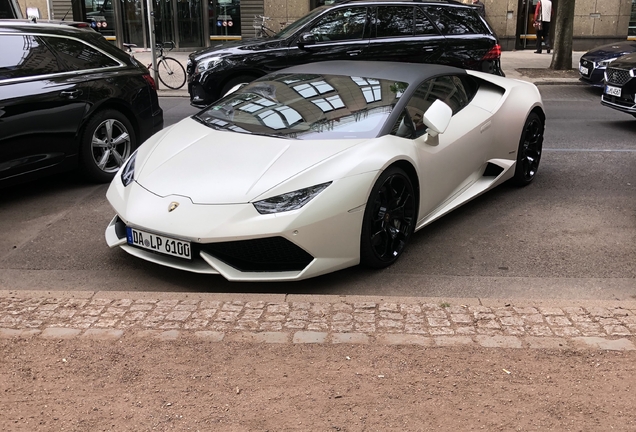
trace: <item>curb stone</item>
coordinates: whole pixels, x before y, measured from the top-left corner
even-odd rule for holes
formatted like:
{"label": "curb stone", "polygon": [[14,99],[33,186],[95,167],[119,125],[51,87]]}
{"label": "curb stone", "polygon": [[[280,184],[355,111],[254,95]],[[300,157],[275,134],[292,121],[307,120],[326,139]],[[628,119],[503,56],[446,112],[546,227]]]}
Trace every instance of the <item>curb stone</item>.
{"label": "curb stone", "polygon": [[124,292],[103,296],[98,293],[80,293],[76,296],[52,297],[50,292],[36,293],[0,292],[0,338],[84,339],[106,341],[121,340],[129,337],[151,339],[168,342],[192,337],[209,342],[223,342],[275,344],[352,344],[413,345],[431,347],[466,346],[515,349],[586,349],[632,351],[636,349],[636,302],[598,301],[581,302],[480,299],[439,299],[386,297],[272,296],[217,294],[188,294],[160,295],[156,293],[136,293],[128,298]]}

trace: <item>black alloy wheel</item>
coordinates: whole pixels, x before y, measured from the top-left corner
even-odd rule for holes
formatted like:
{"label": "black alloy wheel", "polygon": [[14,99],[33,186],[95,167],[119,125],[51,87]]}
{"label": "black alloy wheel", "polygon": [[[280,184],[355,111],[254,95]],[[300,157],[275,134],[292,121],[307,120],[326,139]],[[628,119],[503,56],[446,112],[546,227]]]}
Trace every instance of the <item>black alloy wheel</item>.
{"label": "black alloy wheel", "polygon": [[519,186],[525,186],[532,182],[538,169],[541,157],[544,134],[544,123],[537,113],[531,112],[524,125],[519,145],[515,173],[513,179],[515,184]]}
{"label": "black alloy wheel", "polygon": [[416,222],[417,208],[417,201],[412,183],[404,171],[396,167],[390,167],[380,175],[373,188],[365,209],[361,237],[361,264],[374,268],[384,268],[394,263],[403,252],[413,234]]}

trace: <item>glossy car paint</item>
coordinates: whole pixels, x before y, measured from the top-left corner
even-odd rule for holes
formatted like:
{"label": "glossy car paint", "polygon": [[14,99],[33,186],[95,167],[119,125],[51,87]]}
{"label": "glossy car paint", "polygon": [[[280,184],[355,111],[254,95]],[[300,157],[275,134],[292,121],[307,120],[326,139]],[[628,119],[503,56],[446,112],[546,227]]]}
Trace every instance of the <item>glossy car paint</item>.
{"label": "glossy car paint", "polygon": [[[514,174],[520,137],[526,120],[532,111],[544,117],[541,96],[533,84],[470,70],[466,72],[483,84],[470,103],[453,117],[447,131],[433,138],[427,134],[413,140],[388,134],[400,112],[421,81],[416,80],[407,89],[378,138],[323,140],[319,141],[287,139],[214,130],[190,118],[160,132],[139,148],[136,158],[135,180],[126,187],[118,174],[108,188],[107,197],[117,214],[106,229],[105,237],[109,247],[119,247],[133,255],[162,265],[199,273],[220,274],[229,280],[260,281],[305,279],[358,264],[360,260],[360,241],[365,205],[375,181],[390,166],[403,166],[413,170],[415,189],[420,191],[416,229],[420,229],[452,210],[511,178]],[[190,261],[150,252],[127,244],[125,225],[174,238],[204,244],[282,237],[311,255],[314,259],[300,271],[243,271],[204,251]],[[422,77],[445,73],[464,74],[463,70],[429,65],[400,65],[371,62],[329,62],[295,67],[282,72],[305,74],[346,71],[346,75],[383,78],[393,73],[399,82],[406,67],[412,72],[422,70]],[[273,214],[260,214],[251,203],[326,182],[333,182],[301,209]],[[495,174],[487,169],[496,165]]]}
{"label": "glossy car paint", "polygon": [[157,93],[142,76],[148,73],[147,69],[122,51],[108,43],[95,31],[41,23],[14,23],[0,20],[0,39],[5,36],[39,35],[45,37],[59,37],[79,40],[104,53],[116,62],[116,66],[102,69],[69,71],[15,78],[0,78],[0,119],[2,126],[0,137],[0,187],[33,179],[44,175],[75,169],[79,162],[80,139],[86,124],[95,113],[105,109],[114,109],[124,114],[132,122],[137,138],[137,146],[163,127],[163,113],[158,103]]}
{"label": "glossy car paint", "polygon": [[[595,87],[603,87],[604,73],[607,67],[607,61],[611,67],[614,60],[624,55],[636,52],[636,41],[622,41],[597,47],[585,53],[580,59],[579,68],[580,80]],[[581,72],[581,67],[585,68],[589,71],[585,74]]]}
{"label": "glossy car paint", "polygon": [[[604,92],[602,96],[601,103],[605,106],[636,116],[636,52],[621,57],[613,62],[611,64],[605,72],[605,82]],[[607,85],[620,88],[622,93],[620,97],[607,94]]]}
{"label": "glossy car paint", "polygon": [[[403,2],[390,0],[384,3],[359,1],[320,7],[312,11],[312,18],[301,27],[283,38],[246,40],[223,43],[192,53],[187,66],[188,78],[188,89],[192,105],[204,107],[222,96],[222,92],[233,79],[240,77],[254,79],[283,68],[311,62],[343,60],[392,61],[442,64],[491,73],[503,76],[499,57],[483,59],[498,44],[496,36],[484,20],[479,25],[484,29],[483,33],[458,35],[452,34],[443,35],[437,28],[433,34],[415,36],[378,38],[375,24],[378,5],[418,7],[429,20],[433,9],[441,7],[477,15],[472,7],[452,2],[442,4],[430,2]],[[346,7],[367,8],[368,21],[361,39],[337,41],[320,41],[312,45],[299,44],[300,35],[306,32],[326,15],[336,9]],[[198,73],[197,67],[213,58],[219,59],[215,66]]]}

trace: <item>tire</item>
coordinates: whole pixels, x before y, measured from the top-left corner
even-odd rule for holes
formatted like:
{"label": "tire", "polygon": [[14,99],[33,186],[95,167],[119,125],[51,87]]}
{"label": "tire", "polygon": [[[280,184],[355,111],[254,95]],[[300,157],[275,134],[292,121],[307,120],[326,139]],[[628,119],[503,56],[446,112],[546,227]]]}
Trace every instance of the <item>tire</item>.
{"label": "tire", "polygon": [[360,246],[360,261],[362,265],[373,268],[383,268],[391,265],[400,257],[413,234],[416,222],[417,210],[417,201],[411,181],[404,171],[396,167],[388,167],[380,176],[373,187],[364,212]]}
{"label": "tire", "polygon": [[167,87],[171,89],[178,89],[183,87],[186,81],[186,73],[184,68],[179,61],[170,57],[164,57],[157,65],[157,72],[159,80]]}
{"label": "tire", "polygon": [[81,136],[80,149],[80,168],[84,176],[90,181],[101,183],[110,181],[137,146],[135,131],[129,120],[121,112],[111,109],[107,109],[98,112],[90,118]]}
{"label": "tire", "polygon": [[222,88],[220,92],[219,98],[226,96],[229,91],[234,87],[241,84],[246,84],[251,82],[256,78],[248,75],[242,75],[228,81]]}
{"label": "tire", "polygon": [[513,183],[518,186],[525,186],[531,183],[535,176],[538,169],[541,157],[545,126],[543,120],[534,112],[527,117],[521,136],[517,154],[517,159]]}

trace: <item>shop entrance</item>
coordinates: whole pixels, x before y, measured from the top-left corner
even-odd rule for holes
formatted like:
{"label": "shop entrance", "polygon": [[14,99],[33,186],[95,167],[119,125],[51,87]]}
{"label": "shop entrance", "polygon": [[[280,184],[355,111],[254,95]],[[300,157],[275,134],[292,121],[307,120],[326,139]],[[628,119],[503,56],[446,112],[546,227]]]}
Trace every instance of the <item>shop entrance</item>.
{"label": "shop entrance", "polygon": [[529,46],[534,49],[536,42],[536,31],[532,24],[534,20],[534,11],[539,0],[518,0],[517,30],[517,35],[515,47],[517,49],[525,49]]}
{"label": "shop entrance", "polygon": [[[155,24],[155,40],[161,42],[174,41],[177,49],[199,48],[205,46],[204,35],[203,4],[201,0],[153,0]],[[149,48],[149,35],[145,0],[117,0],[119,8],[121,26],[117,36],[123,39],[118,45],[122,43],[134,43],[141,47]]]}

